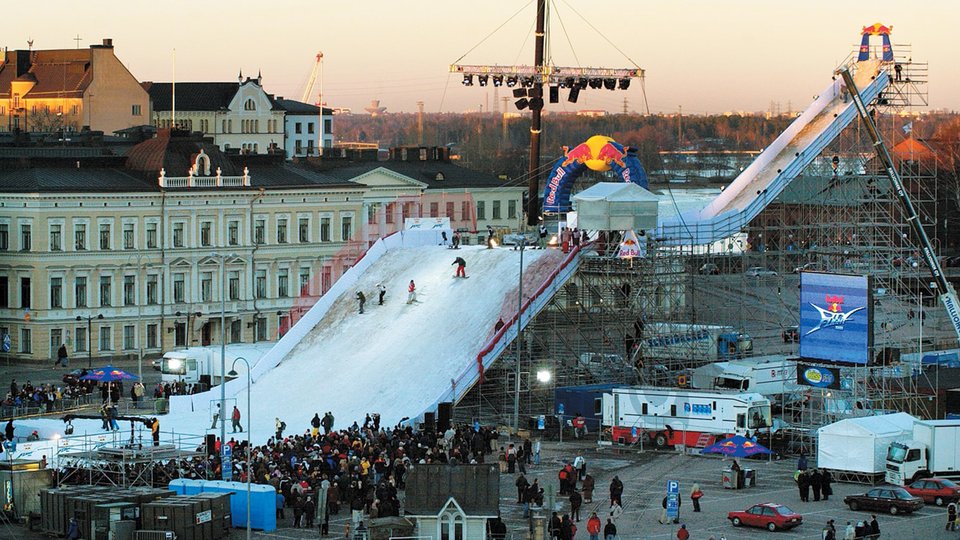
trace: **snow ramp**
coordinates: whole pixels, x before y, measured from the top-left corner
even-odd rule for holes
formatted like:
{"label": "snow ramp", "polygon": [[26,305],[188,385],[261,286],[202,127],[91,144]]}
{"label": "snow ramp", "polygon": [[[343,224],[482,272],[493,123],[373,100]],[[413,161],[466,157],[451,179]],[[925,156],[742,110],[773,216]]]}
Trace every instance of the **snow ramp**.
{"label": "snow ramp", "polygon": [[[338,422],[362,421],[366,413],[380,412],[383,425],[392,425],[406,417],[415,419],[444,401],[456,401],[470,389],[516,335],[521,252],[507,247],[463,246],[459,251],[439,246],[439,232],[399,233],[378,241],[251,371],[254,438],[266,438],[273,432],[275,417],[298,429],[307,425],[314,414],[332,411]],[[527,250],[523,252],[523,315],[519,322],[524,327],[575,271],[579,262],[580,252],[565,254],[557,250]],[[212,404],[219,400],[219,388],[202,394],[172,397],[168,423],[184,431],[198,433],[209,427]],[[245,412],[246,379],[227,382],[228,409],[235,403]],[[468,279],[454,278],[456,256],[466,259]],[[416,284],[417,301],[407,305],[407,288],[411,278]],[[384,306],[378,305],[377,283],[383,283],[387,290]],[[365,314],[358,314],[357,290],[366,295]],[[496,330],[499,319],[505,324]]]}
{"label": "snow ramp", "polygon": [[[751,163],[727,188],[703,209],[685,213],[666,220],[659,226],[657,237],[663,243],[671,245],[690,244],[706,244],[727,238],[739,232],[785,189],[857,116],[857,111],[839,76],[820,93],[806,110]],[[884,65],[878,59],[851,63],[850,68],[865,103],[871,103],[889,84],[889,78]]]}

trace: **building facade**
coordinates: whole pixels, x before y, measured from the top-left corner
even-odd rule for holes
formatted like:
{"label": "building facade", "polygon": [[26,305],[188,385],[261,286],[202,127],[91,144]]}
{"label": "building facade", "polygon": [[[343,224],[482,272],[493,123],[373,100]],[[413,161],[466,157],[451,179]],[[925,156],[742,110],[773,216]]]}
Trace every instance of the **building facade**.
{"label": "building facade", "polygon": [[151,114],[149,96],[136,79],[115,55],[111,39],[104,39],[101,45],[91,45],[88,49],[38,50],[4,50],[0,58],[0,131],[59,132],[79,131],[83,126],[106,133],[150,123]]}
{"label": "building facade", "polygon": [[288,160],[297,157],[315,157],[321,155],[325,149],[331,149],[333,145],[333,134],[332,129],[333,115],[331,109],[277,97],[274,101],[275,106],[284,111],[284,149]]}

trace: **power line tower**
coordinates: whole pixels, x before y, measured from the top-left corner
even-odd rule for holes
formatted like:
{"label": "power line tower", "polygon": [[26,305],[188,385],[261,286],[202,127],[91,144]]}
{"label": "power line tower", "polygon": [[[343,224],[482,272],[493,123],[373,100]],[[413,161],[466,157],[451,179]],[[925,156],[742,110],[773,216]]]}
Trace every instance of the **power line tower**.
{"label": "power line tower", "polygon": [[542,129],[541,114],[544,104],[543,85],[549,85],[549,102],[559,103],[559,88],[569,88],[568,102],[576,103],[580,90],[605,88],[609,90],[628,90],[631,79],[639,79],[643,82],[644,70],[636,66],[632,68],[601,68],[559,67],[545,62],[545,50],[548,37],[546,27],[548,0],[537,0],[534,62],[533,66],[519,65],[510,66],[492,65],[465,65],[456,63],[450,66],[450,72],[462,74],[464,86],[473,86],[475,77],[481,87],[485,87],[491,80],[495,88],[505,84],[512,89],[518,110],[531,109],[530,154],[528,169],[528,189],[527,224],[533,226],[538,224],[540,215],[539,184],[540,166],[540,137]]}

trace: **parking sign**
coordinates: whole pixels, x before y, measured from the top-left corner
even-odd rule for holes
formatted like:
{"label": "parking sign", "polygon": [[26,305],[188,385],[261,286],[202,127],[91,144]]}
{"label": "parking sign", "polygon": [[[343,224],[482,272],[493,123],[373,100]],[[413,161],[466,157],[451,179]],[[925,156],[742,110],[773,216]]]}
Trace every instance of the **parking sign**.
{"label": "parking sign", "polygon": [[668,518],[675,519],[679,517],[679,482],[675,480],[667,480],[667,496],[666,513]]}

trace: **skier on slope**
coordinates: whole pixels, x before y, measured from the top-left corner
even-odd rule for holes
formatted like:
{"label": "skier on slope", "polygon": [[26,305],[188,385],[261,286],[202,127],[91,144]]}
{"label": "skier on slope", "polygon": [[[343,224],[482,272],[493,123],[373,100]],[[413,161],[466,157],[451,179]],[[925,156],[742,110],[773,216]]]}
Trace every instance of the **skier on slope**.
{"label": "skier on slope", "polygon": [[377,285],[378,295],[379,293],[378,303],[379,305],[383,305],[386,292],[386,288],[385,287],[382,283],[378,283]]}
{"label": "skier on slope", "polygon": [[454,277],[466,278],[465,271],[466,262],[463,258],[458,256],[452,264],[453,265],[457,265],[456,273]]}
{"label": "skier on slope", "polygon": [[362,314],[364,313],[365,296],[362,292],[358,290],[356,293],[356,297],[358,301],[359,307],[359,313]]}
{"label": "skier on slope", "polygon": [[411,279],[408,288],[408,297],[407,304],[410,304],[416,301],[416,288],[414,280]]}

